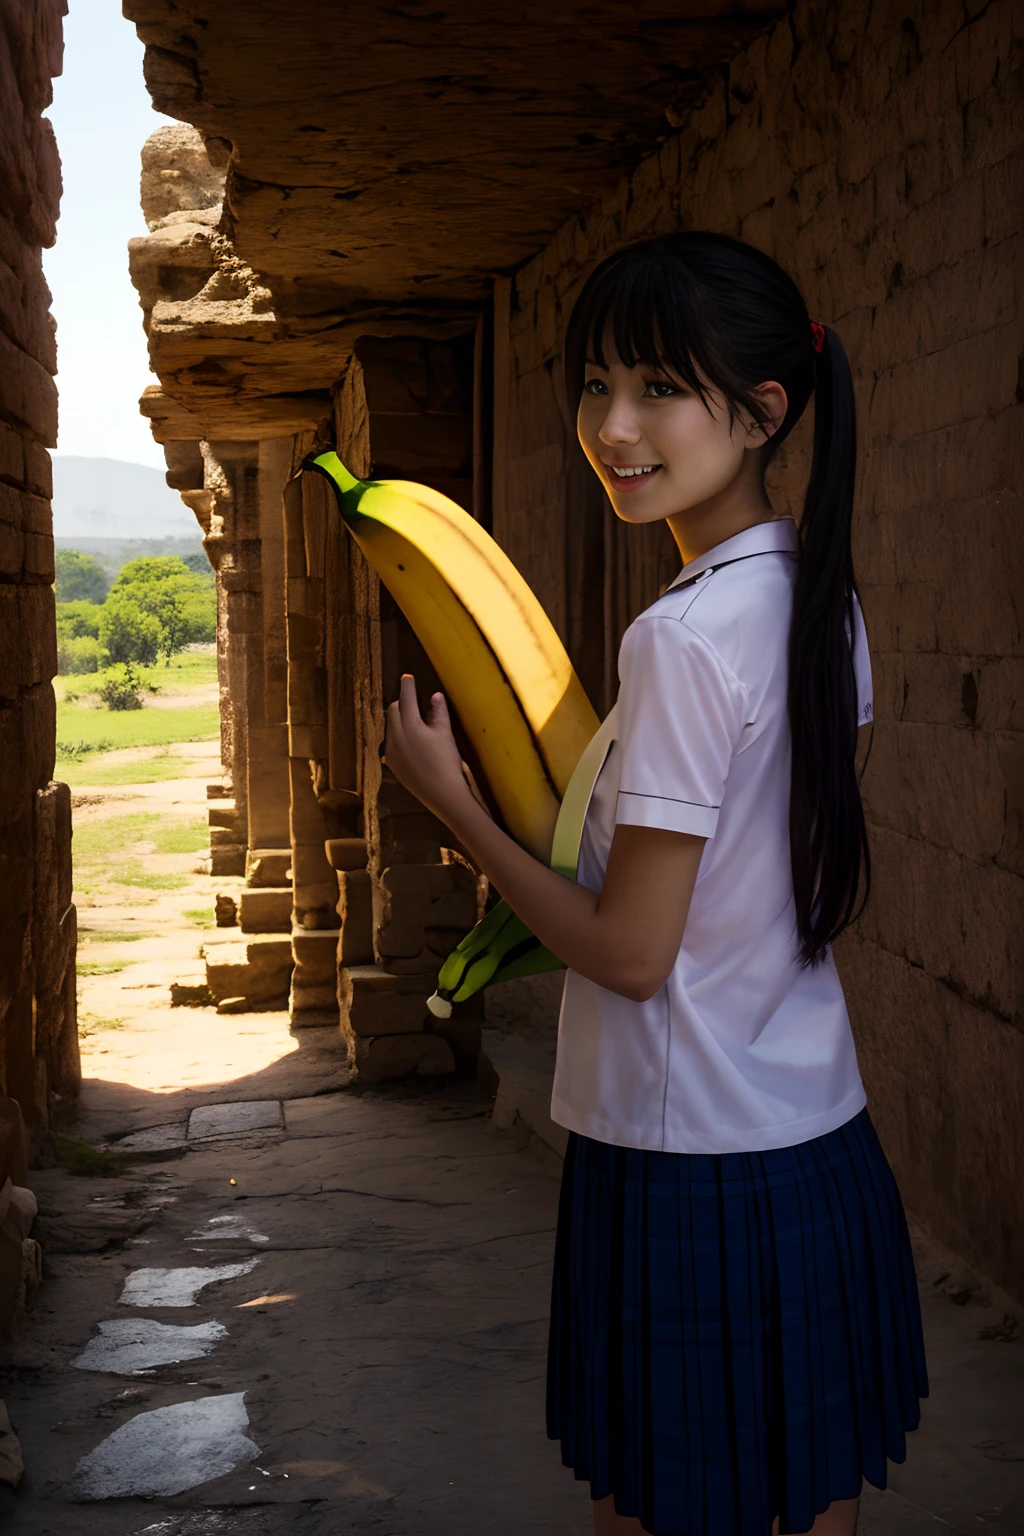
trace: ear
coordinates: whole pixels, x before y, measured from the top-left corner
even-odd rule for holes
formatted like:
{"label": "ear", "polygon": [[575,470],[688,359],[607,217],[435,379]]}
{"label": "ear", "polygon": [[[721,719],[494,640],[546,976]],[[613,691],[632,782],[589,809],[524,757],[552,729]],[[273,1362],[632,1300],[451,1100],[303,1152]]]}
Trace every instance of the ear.
{"label": "ear", "polygon": [[788,398],[782,385],[774,381],[769,381],[755,388],[752,392],[762,405],[764,419],[760,422],[752,421],[747,425],[748,447],[759,448],[780,428],[788,409]]}

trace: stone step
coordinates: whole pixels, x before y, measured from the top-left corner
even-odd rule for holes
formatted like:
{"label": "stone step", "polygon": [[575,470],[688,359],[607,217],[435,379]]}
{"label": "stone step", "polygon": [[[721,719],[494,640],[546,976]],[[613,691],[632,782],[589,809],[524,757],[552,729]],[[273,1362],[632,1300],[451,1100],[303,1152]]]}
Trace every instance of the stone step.
{"label": "stone step", "polygon": [[239,926],[244,933],[290,933],[292,926],[292,891],[290,885],[283,887],[255,888],[247,887],[241,891],[239,903]]}
{"label": "stone step", "polygon": [[207,984],[214,1000],[218,1003],[228,998],[244,997],[250,1005],[286,1007],[293,965],[291,935],[267,934],[242,939],[212,937],[203,943],[202,953],[206,963]]}
{"label": "stone step", "polygon": [[228,844],[211,848],[209,854],[209,872],[213,877],[240,876],[245,874],[246,851],[245,846],[240,844]]}
{"label": "stone step", "polygon": [[208,804],[207,823],[211,829],[229,829],[233,832],[237,831],[240,819],[234,801],[225,801]]}

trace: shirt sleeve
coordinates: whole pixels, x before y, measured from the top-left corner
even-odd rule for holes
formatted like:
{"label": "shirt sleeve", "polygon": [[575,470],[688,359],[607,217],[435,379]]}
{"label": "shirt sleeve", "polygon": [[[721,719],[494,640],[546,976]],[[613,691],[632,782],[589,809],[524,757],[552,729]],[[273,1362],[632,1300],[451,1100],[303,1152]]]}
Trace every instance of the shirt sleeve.
{"label": "shirt sleeve", "polygon": [[865,625],[860,603],[855,592],[853,598],[853,635],[851,641],[857,696],[857,724],[861,725],[873,721],[873,686],[871,665]]}
{"label": "shirt sleeve", "polygon": [[620,773],[615,824],[654,827],[711,838],[715,834],[726,777],[743,728],[748,704],[745,690],[710,645],[678,619],[642,616],[627,632],[620,655],[619,741]]}

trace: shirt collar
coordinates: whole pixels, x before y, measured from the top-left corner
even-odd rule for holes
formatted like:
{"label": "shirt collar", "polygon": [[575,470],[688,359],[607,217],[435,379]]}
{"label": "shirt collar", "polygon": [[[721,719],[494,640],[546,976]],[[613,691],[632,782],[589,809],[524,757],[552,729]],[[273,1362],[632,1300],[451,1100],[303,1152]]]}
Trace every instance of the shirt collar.
{"label": "shirt collar", "polygon": [[688,581],[707,569],[730,561],[768,552],[798,553],[800,545],[799,531],[793,518],[785,517],[756,524],[723,541],[701,555],[686,563],[680,573],[666,590],[670,590],[684,580]]}

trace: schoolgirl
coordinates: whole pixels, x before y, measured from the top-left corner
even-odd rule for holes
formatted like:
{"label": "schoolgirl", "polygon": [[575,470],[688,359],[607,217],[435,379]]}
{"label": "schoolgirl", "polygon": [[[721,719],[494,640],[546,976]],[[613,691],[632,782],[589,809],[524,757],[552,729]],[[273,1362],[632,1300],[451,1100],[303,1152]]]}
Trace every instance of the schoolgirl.
{"label": "schoolgirl", "polygon": [[[589,1481],[598,1536],[644,1531],[654,1536],[850,1536],[863,1480],[885,1487],[887,1458],[901,1462],[927,1382],[915,1277],[901,1199],[869,1118],[831,941],[851,922],[868,887],[868,850],[855,766],[858,724],[871,720],[870,669],[850,554],[856,434],[851,373],[838,335],[811,320],[795,283],[762,252],[719,235],[686,232],[625,249],[602,262],[586,284],[570,321],[565,367],[582,445],[618,516],[628,522],[666,521],[682,557],[682,575],[627,631],[619,654],[620,692],[584,831],[576,884],[538,863],[496,827],[468,788],[440,694],[421,719],[411,678],[388,713],[387,763],[452,829],[523,920],[568,965],[551,1115],[570,1132],[558,1219],[548,1371],[548,1429],[577,1478]],[[774,512],[764,489],[764,468],[814,394],[814,457],[800,525]]]}

